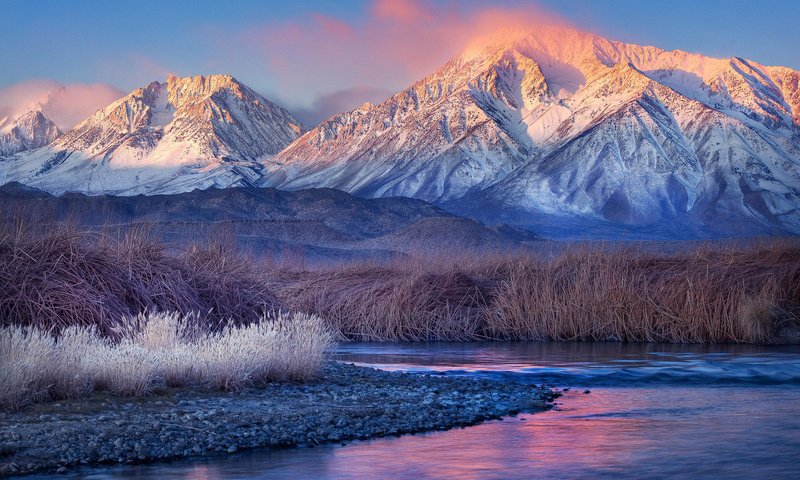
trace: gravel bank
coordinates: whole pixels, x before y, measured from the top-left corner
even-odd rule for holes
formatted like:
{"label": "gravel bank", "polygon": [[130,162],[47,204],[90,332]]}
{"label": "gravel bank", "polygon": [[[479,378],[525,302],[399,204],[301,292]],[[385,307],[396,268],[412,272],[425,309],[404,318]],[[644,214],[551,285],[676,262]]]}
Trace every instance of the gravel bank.
{"label": "gravel bank", "polygon": [[0,412],[0,475],[14,475],[40,471],[64,471],[71,466],[106,463],[133,463],[259,448],[281,448],[445,429],[468,425],[518,412],[529,412],[546,408],[557,394],[547,389],[529,385],[463,378],[396,373],[332,362],[326,366],[321,381],[309,384],[274,384],[262,389],[233,393],[202,393],[185,390],[166,391],[150,397],[128,399],[97,394],[88,398],[39,405],[17,412]]}

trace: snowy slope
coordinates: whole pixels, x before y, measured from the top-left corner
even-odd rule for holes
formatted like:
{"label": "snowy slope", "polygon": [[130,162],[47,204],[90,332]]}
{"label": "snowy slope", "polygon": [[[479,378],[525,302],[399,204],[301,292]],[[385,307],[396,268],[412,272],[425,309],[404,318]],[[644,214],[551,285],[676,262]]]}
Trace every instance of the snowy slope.
{"label": "snowy slope", "polygon": [[61,135],[56,125],[39,111],[30,111],[13,120],[8,118],[0,119],[0,157],[38,148],[48,144]]}
{"label": "snowy slope", "polygon": [[800,72],[781,67],[768,67],[741,58],[717,59],[690,53],[613,42],[591,34],[555,27],[533,31],[509,31],[478,41],[433,74],[383,102],[331,117],[286,148],[269,166],[272,173],[264,184],[292,188],[327,186],[369,196],[403,194],[446,204],[449,208],[490,221],[508,211],[515,215],[507,220],[533,225],[545,215],[641,225],[667,221],[722,230],[726,222],[744,220],[744,233],[800,232]]}
{"label": "snowy slope", "polygon": [[262,178],[261,158],[278,152],[301,134],[300,123],[285,110],[262,97],[230,76],[214,75],[182,78],[170,76],[165,83],[154,82],[118,100],[77,125],[49,146],[0,161],[0,181],[18,181],[55,193],[78,191],[94,194],[172,193],[200,188],[248,185]]}

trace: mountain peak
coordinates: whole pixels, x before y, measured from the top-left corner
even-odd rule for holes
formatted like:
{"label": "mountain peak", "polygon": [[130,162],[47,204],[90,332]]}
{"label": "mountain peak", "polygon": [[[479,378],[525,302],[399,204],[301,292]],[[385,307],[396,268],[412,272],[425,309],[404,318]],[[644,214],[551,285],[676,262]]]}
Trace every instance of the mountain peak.
{"label": "mountain peak", "polygon": [[[264,155],[275,153],[300,134],[300,123],[284,109],[261,96],[229,75],[217,75],[182,77],[170,75],[165,83],[155,81],[142,88],[137,89],[103,109],[68,132],[58,148],[73,150],[88,150],[94,155],[114,150],[125,144],[134,144],[147,149],[163,138],[179,143],[192,143],[196,153],[213,158],[242,156],[252,160]],[[226,133],[242,138],[222,140]]]}
{"label": "mountain peak", "polygon": [[493,222],[488,212],[511,212],[524,220],[526,215],[577,216],[602,221],[638,223],[669,221],[726,226],[714,217],[738,219],[768,230],[774,226],[800,233],[800,170],[800,72],[762,65],[742,58],[719,59],[688,52],[622,43],[563,26],[545,26],[532,29],[505,29],[477,40],[439,69],[381,103],[334,116],[287,147],[280,155],[269,184],[285,188],[335,187],[364,196],[404,195],[442,203]]}
{"label": "mountain peak", "polygon": [[168,76],[166,85],[171,100],[178,102],[185,97],[203,97],[225,90],[240,97],[244,97],[249,89],[239,82],[232,75],[215,74],[206,76],[200,75],[185,77],[177,77],[173,75]]}
{"label": "mountain peak", "polygon": [[[38,185],[53,185],[52,191],[74,190],[101,193],[153,193],[155,188],[180,191],[198,188],[196,183],[186,178],[203,178],[200,188],[215,186],[250,185],[260,177],[263,158],[277,153],[302,133],[300,123],[285,109],[271,102],[229,75],[178,77],[171,75],[163,82],[156,81],[135,90],[107,106],[79,124],[47,148],[33,153],[20,161],[30,165],[29,173],[37,177]],[[65,185],[58,173],[64,169],[70,170],[71,182]]]}
{"label": "mountain peak", "polygon": [[13,120],[6,119],[0,131],[0,156],[5,156],[41,147],[55,140],[61,133],[55,124],[42,113],[41,109],[37,108],[25,113]]}
{"label": "mountain peak", "polygon": [[203,85],[209,85],[240,84],[231,74],[226,74],[192,75],[194,76],[179,77],[173,74],[169,74],[167,77],[167,81],[168,85],[186,84]]}

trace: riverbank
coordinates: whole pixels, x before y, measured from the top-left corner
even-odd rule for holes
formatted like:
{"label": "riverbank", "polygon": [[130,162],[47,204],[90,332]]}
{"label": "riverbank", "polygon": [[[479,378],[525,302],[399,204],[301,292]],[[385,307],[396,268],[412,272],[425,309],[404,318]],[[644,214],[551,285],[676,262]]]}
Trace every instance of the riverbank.
{"label": "riverbank", "polygon": [[232,393],[214,392],[207,393],[180,389],[165,390],[148,397],[129,399],[103,394],[55,403],[45,403],[15,412],[0,412],[0,475],[8,476],[35,472],[62,471],[80,465],[145,462],[193,456],[205,456],[249,449],[294,447],[454,428],[514,414],[546,409],[558,393],[535,385],[389,372],[332,362],[325,366],[321,380],[306,384],[274,383],[262,388]]}

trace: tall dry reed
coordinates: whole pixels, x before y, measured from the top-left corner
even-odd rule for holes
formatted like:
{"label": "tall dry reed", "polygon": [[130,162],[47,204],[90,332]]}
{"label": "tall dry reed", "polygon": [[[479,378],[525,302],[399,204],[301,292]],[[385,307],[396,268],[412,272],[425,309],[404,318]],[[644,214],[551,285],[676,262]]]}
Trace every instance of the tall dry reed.
{"label": "tall dry reed", "polygon": [[688,251],[666,254],[628,248],[573,248],[547,258],[521,254],[467,259],[399,262],[386,265],[360,265],[307,272],[285,272],[274,278],[273,287],[286,307],[318,314],[349,338],[359,340],[558,340],[660,342],[732,342],[765,343],[796,341],[800,323],[800,247],[791,243],[774,242],[746,247],[699,246]]}
{"label": "tall dry reed", "polygon": [[73,325],[95,325],[100,335],[116,336],[118,319],[149,311],[174,311],[184,314],[202,312],[203,328],[220,329],[230,320],[243,325],[265,312],[279,309],[317,314],[348,339],[372,341],[565,340],[599,341],[776,343],[800,341],[800,247],[797,242],[777,241],[747,245],[674,245],[667,249],[602,246],[561,247],[543,256],[526,253],[485,255],[465,252],[432,258],[420,256],[391,262],[292,268],[262,265],[227,248],[211,247],[172,251],[142,235],[127,234],[117,239],[107,235],[85,234],[68,228],[45,233],[17,230],[0,234],[0,324],[37,326],[57,330]]}
{"label": "tall dry reed", "polygon": [[73,325],[93,325],[104,335],[113,334],[115,323],[122,318],[148,311],[202,312],[205,319],[219,325],[232,319],[237,322],[253,321],[260,312],[277,310],[276,298],[267,288],[261,271],[253,267],[250,259],[220,247],[190,248],[178,254],[168,252],[165,246],[136,233],[117,238],[97,233],[80,232],[70,227],[58,227],[51,231],[43,232],[30,228],[0,229],[0,324],[37,326],[43,329],[60,329]]}

